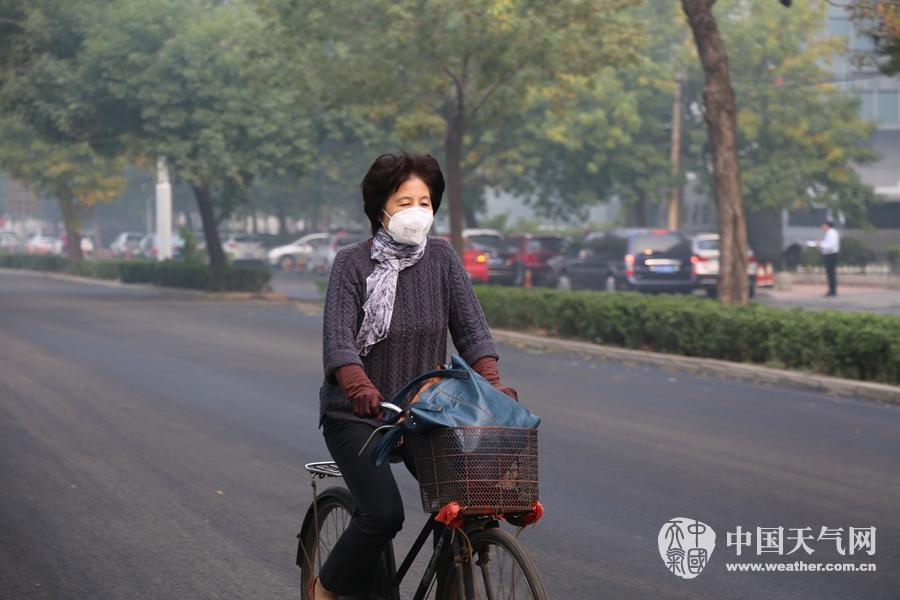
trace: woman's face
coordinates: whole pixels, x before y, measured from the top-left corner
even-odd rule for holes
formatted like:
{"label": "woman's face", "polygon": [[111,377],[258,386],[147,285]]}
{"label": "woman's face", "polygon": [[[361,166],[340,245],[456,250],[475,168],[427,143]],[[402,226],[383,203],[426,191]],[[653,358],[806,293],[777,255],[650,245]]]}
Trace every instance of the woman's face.
{"label": "woman's face", "polygon": [[[386,202],[383,210],[390,215],[405,209],[418,206],[425,208],[432,209],[430,190],[423,180],[418,177],[413,175],[399,186],[396,192],[391,195]],[[382,225],[386,228],[389,221],[388,216],[382,213],[381,219]]]}

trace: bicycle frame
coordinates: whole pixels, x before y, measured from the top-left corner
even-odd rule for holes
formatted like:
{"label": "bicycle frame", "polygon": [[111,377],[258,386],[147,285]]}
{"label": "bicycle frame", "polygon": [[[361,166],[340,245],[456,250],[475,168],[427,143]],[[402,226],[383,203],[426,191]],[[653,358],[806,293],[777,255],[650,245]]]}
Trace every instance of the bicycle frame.
{"label": "bicycle frame", "polygon": [[[457,571],[458,581],[465,582],[466,599],[470,600],[474,598],[470,577],[466,577],[466,573],[471,567],[463,559],[465,550],[456,529],[452,527],[445,527],[438,539],[431,557],[412,600],[424,600],[436,576],[441,559],[445,556],[452,561]],[[404,559],[399,569],[395,569],[395,559],[392,543],[388,545],[386,552],[387,564],[391,576],[390,585],[390,600],[400,600],[399,587],[415,559],[418,555],[426,541],[435,530],[435,517],[437,513],[432,513],[420,532]],[[471,525],[483,519],[467,519],[464,525]]]}
{"label": "bicycle frame", "polygon": [[[412,600],[424,600],[437,574],[442,559],[450,560],[456,570],[457,581],[463,582],[466,600],[475,600],[471,568],[466,547],[461,539],[478,530],[490,527],[494,519],[480,515],[465,516],[461,529],[445,526],[435,545],[434,550]],[[430,535],[441,526],[436,519],[437,513],[431,513],[400,566],[396,568],[396,561],[392,542],[389,542],[385,550],[385,556],[389,577],[388,588],[389,600],[400,600],[400,585]],[[341,477],[340,472],[331,460],[307,464],[306,468],[311,474],[311,484],[314,499],[312,506],[315,509],[319,495],[316,480],[332,477]],[[318,531],[319,514],[313,512],[313,527]],[[303,557],[311,563],[315,563],[315,558]],[[298,553],[298,566],[301,559]]]}

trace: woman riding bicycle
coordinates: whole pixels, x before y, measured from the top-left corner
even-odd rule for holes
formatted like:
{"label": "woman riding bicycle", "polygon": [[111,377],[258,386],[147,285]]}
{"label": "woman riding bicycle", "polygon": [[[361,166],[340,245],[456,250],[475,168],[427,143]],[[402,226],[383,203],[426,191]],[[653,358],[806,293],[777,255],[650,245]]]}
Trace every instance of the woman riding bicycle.
{"label": "woman riding bicycle", "polygon": [[[318,600],[336,599],[340,595],[360,595],[369,591],[380,554],[401,528],[404,518],[402,499],[388,463],[376,468],[368,460],[377,438],[359,451],[381,423],[381,401],[391,399],[407,381],[446,362],[448,328],[459,355],[492,384],[515,398],[515,390],[500,385],[497,363],[499,357],[482,310],[459,256],[446,240],[427,236],[446,185],[438,163],[431,155],[384,154],[376,159],[362,181],[363,208],[371,224],[372,238],[339,250],[335,258],[326,294],[324,314],[323,356],[325,376],[320,392],[320,424],[328,448],[359,507],[310,586],[309,597]],[[407,444],[400,447],[406,467],[415,474]]]}

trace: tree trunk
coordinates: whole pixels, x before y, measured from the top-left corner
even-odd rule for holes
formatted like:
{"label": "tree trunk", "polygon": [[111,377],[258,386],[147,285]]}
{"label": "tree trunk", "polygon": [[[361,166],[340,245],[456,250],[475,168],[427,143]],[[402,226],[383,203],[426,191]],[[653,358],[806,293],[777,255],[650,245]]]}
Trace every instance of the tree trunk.
{"label": "tree trunk", "polygon": [[724,304],[742,304],[747,302],[748,294],[747,259],[747,236],[741,196],[739,167],[737,155],[735,95],[729,79],[727,54],[712,12],[713,0],[682,0],[682,6],[692,30],[705,75],[704,99],[705,115],[712,154],[720,238],[720,257],[718,295]]}
{"label": "tree trunk", "polygon": [[458,254],[462,257],[464,244],[462,234],[463,227],[462,184],[461,168],[463,131],[462,114],[462,106],[454,107],[454,113],[448,121],[445,139],[445,149],[447,180],[447,188],[450,212],[450,227],[451,241]]}
{"label": "tree trunk", "polygon": [[468,205],[463,202],[463,207],[464,219],[465,227],[471,227],[473,228],[478,227],[478,220],[475,211]]}
{"label": "tree trunk", "polygon": [[636,227],[648,227],[648,201],[646,192],[642,189],[638,187],[633,187],[636,196],[636,200],[633,212]]}
{"label": "tree trunk", "polygon": [[63,219],[66,232],[66,243],[65,254],[69,259],[81,261],[84,258],[81,246],[80,217],[78,207],[73,199],[64,195],[59,195],[58,201]]}
{"label": "tree trunk", "polygon": [[251,229],[253,235],[259,235],[258,221],[258,217],[256,208],[255,203],[251,202],[249,204],[251,220]]}
{"label": "tree trunk", "polygon": [[288,232],[287,228],[286,213],[285,208],[279,203],[276,206],[276,212],[278,224],[278,236],[285,236]]}
{"label": "tree trunk", "polygon": [[226,266],[226,260],[218,230],[212,197],[209,188],[204,184],[202,185],[192,185],[203,226],[207,251],[209,258],[209,266],[213,268],[220,268]]}

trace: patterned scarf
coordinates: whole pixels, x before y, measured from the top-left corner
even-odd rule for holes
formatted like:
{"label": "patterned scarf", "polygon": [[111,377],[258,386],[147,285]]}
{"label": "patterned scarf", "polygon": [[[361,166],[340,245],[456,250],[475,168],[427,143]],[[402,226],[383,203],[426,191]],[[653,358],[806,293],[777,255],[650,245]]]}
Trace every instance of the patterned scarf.
{"label": "patterned scarf", "polygon": [[382,227],[374,236],[371,249],[371,258],[377,262],[375,270],[366,279],[367,295],[363,307],[365,315],[355,342],[361,356],[366,356],[373,345],[387,337],[393,314],[399,272],[415,264],[423,256],[427,241],[427,236],[419,246],[397,243]]}

